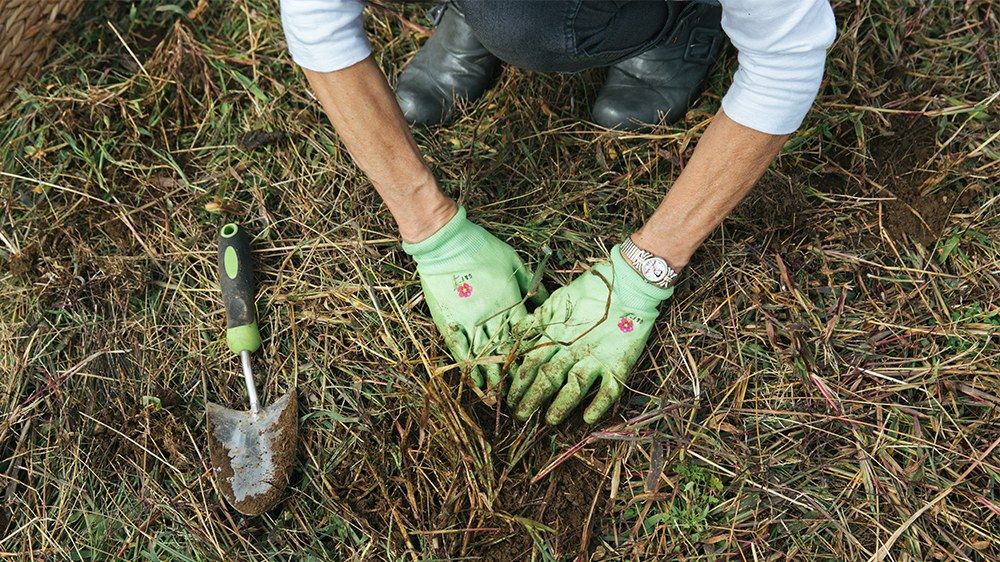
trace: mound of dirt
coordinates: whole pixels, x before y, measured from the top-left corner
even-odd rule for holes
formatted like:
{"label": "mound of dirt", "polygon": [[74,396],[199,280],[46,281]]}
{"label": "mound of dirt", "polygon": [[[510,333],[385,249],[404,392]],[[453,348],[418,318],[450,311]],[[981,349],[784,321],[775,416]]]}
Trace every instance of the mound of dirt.
{"label": "mound of dirt", "polygon": [[895,197],[883,204],[883,225],[890,237],[902,241],[908,239],[926,246],[932,245],[943,233],[951,213],[968,207],[976,197],[972,192],[956,193],[952,188],[928,193],[944,175],[935,161],[944,159],[947,155],[937,153],[934,124],[932,120],[919,116],[898,115],[890,118],[891,129],[883,135],[872,140],[869,146],[870,159],[868,170],[869,178],[889,192],[878,195]]}

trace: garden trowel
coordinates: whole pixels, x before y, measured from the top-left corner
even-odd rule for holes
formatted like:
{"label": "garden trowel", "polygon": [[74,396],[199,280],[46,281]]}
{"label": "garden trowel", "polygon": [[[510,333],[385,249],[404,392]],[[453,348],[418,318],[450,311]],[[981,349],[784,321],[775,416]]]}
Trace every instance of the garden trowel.
{"label": "garden trowel", "polygon": [[255,294],[249,236],[237,224],[225,224],[220,233],[218,260],[219,278],[227,316],[227,339],[230,350],[240,356],[250,407],[249,411],[232,410],[213,403],[207,403],[208,440],[214,476],[225,498],[236,510],[246,515],[259,515],[279,501],[289,478],[297,448],[297,401],[295,388],[267,407],[260,408],[253,376],[250,354],[260,348],[261,342],[256,319]]}

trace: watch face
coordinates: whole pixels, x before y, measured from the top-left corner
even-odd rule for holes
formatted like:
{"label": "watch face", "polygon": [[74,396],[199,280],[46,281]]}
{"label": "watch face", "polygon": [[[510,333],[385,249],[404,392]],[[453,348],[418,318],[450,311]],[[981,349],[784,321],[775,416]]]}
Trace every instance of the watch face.
{"label": "watch face", "polygon": [[641,271],[645,279],[651,282],[661,282],[666,276],[669,268],[664,260],[657,257],[650,257],[642,263]]}

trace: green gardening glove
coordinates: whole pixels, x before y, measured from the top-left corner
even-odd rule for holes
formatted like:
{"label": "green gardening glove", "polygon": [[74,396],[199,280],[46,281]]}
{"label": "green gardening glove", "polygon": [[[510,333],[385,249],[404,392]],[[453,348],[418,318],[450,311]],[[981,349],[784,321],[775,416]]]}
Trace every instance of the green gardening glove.
{"label": "green gardening glove", "polygon": [[[465,208],[460,206],[455,216],[429,238],[413,244],[403,242],[403,250],[415,259],[425,299],[434,321],[454,359],[464,361],[491,355],[507,355],[512,344],[510,334],[512,328],[527,315],[522,296],[529,291],[532,276],[512,248],[479,226],[467,220]],[[500,362],[472,366],[470,375],[477,386],[482,387],[485,378],[491,388],[497,386],[500,380]],[[540,300],[547,296],[542,286],[535,298]]]}
{"label": "green gardening glove", "polygon": [[622,257],[618,245],[611,250],[611,260],[599,263],[557,291],[518,327],[518,331],[541,332],[521,363],[512,367],[513,379],[506,400],[519,419],[524,420],[555,395],[544,420],[551,425],[561,423],[579,404],[595,382],[600,379],[599,390],[584,412],[584,421],[592,423],[601,417],[619,397],[630,370],[643,350],[658,313],[658,304],[672,295],[673,289],[663,289],[648,283]]}

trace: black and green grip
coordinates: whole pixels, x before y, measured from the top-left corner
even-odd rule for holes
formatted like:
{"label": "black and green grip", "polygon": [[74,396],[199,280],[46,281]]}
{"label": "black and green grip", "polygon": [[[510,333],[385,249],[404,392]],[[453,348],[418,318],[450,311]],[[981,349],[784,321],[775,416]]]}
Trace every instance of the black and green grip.
{"label": "black and green grip", "polygon": [[227,322],[227,339],[230,350],[235,354],[245,351],[255,352],[261,345],[256,316],[253,271],[250,249],[250,238],[244,230],[234,223],[230,223],[223,226],[220,232],[218,258],[219,279],[226,310]]}

